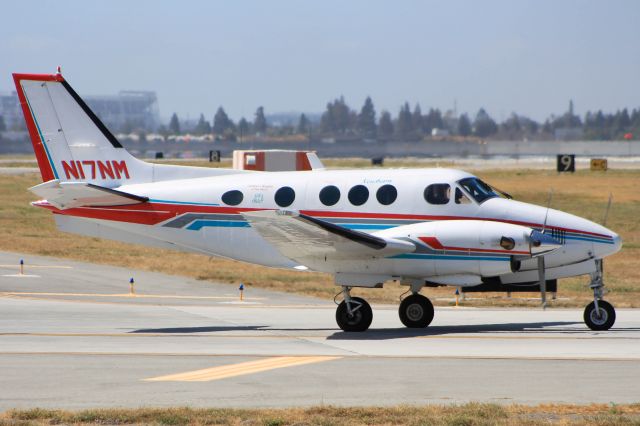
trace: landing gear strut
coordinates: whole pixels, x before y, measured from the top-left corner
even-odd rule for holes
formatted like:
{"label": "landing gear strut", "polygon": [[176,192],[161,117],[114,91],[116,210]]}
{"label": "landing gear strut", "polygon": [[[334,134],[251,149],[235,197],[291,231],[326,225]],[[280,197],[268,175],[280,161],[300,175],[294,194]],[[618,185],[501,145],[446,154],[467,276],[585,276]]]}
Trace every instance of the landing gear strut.
{"label": "landing gear strut", "polygon": [[590,287],[593,291],[594,301],[587,305],[584,312],[584,322],[590,329],[598,331],[607,330],[611,328],[615,322],[616,316],[614,307],[609,303],[603,300],[604,293],[603,272],[603,263],[602,259],[597,259],[596,262],[597,271],[591,274],[591,280]]}
{"label": "landing gear strut", "polygon": [[417,293],[415,293],[402,300],[399,307],[399,314],[401,322],[407,327],[412,328],[425,328],[430,324],[434,316],[434,309],[432,304],[428,298]]}
{"label": "landing gear strut", "polygon": [[357,297],[351,297],[350,292],[350,287],[343,286],[342,291],[344,300],[338,305],[336,312],[336,321],[339,327],[344,331],[359,332],[366,331],[369,327],[372,321],[373,316],[371,307],[364,299]]}

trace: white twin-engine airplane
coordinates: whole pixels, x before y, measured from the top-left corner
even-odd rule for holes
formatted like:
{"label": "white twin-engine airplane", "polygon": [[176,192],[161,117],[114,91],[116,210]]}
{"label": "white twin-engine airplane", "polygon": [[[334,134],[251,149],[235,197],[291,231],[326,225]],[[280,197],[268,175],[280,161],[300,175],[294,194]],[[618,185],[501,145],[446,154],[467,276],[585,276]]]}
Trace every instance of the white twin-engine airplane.
{"label": "white twin-engine airplane", "polygon": [[591,221],[559,211],[513,200],[471,174],[452,169],[428,169],[324,170],[316,160],[311,171],[263,172],[153,164],[140,161],[129,154],[59,73],[52,75],[13,74],[14,80],[44,183],[30,189],[43,199],[32,204],[52,211],[59,230],[85,235],[218,256],[278,268],[319,271],[332,274],[343,295],[335,316],[340,329],[347,331],[366,331],[372,322],[372,307],[363,299],[349,295],[352,287],[381,287],[385,281],[398,280],[409,287],[412,294],[401,301],[398,314],[405,327],[426,328],[435,316],[431,300],[419,294],[423,287],[441,285],[469,287],[491,282],[498,286],[539,283],[544,304],[547,281],[590,273],[594,300],[585,308],[584,321],[593,330],[608,330],[615,322],[615,309],[603,299],[602,259],[621,249],[621,239],[616,233]]}

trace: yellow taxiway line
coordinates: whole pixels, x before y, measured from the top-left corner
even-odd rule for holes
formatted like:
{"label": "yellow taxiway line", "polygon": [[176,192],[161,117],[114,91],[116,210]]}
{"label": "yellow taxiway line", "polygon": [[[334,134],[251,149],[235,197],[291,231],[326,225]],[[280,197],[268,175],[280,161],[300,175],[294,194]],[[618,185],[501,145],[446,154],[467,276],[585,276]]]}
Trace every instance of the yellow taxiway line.
{"label": "yellow taxiway line", "polygon": [[200,382],[218,380],[226,378],[250,374],[282,368],[302,365],[333,360],[343,358],[336,356],[285,356],[281,357],[277,357],[228,365],[163,376],[146,379],[143,381],[171,381]]}

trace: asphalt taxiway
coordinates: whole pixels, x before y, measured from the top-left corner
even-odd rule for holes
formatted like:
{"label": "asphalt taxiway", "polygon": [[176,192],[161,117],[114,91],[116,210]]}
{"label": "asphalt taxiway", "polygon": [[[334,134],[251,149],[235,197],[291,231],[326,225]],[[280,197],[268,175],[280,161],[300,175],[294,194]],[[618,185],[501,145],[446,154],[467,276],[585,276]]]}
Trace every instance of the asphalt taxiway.
{"label": "asphalt taxiway", "polygon": [[[366,333],[345,333],[337,328],[334,318],[335,305],[329,301],[248,288],[240,302],[237,287],[160,274],[28,255],[0,253],[0,409],[35,407],[75,408],[125,406],[221,406],[236,407],[333,405],[380,405],[465,402],[469,401],[539,403],[639,402],[640,398],[640,310],[619,310],[615,328],[606,332],[590,332],[582,322],[582,310],[437,308],[433,324],[425,330],[410,330],[401,326],[395,306],[374,306],[374,322]],[[136,295],[129,294],[129,278],[134,277]],[[24,275],[19,273],[19,259],[25,259]]]}

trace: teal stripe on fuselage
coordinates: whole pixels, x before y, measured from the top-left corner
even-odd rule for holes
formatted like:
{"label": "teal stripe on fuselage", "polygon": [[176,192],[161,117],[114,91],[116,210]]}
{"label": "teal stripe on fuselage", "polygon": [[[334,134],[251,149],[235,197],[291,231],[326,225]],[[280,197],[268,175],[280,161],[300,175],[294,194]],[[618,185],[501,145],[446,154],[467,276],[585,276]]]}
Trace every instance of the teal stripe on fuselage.
{"label": "teal stripe on fuselage", "polygon": [[197,231],[205,227],[250,227],[249,223],[245,221],[227,221],[205,220],[197,220],[192,223],[185,229],[189,230],[193,230]]}
{"label": "teal stripe on fuselage", "polygon": [[567,236],[564,238],[567,240],[572,240],[585,241],[598,243],[607,244],[613,244],[615,243],[611,240],[607,240],[588,237]]}
{"label": "teal stripe on fuselage", "polygon": [[209,206],[219,206],[219,204],[212,203],[212,204],[207,203],[189,202],[174,201],[168,200],[151,199],[149,200],[150,202],[163,203],[169,204],[186,205]]}
{"label": "teal stripe on fuselage", "polygon": [[510,257],[498,257],[476,256],[455,256],[451,255],[417,254],[402,254],[390,257],[396,259],[406,259],[429,260],[466,260],[499,261],[510,261]]}
{"label": "teal stripe on fuselage", "polygon": [[342,226],[342,227],[354,230],[370,229],[381,230],[387,229],[395,227],[400,225],[378,224],[354,224],[336,223],[336,225]]}

